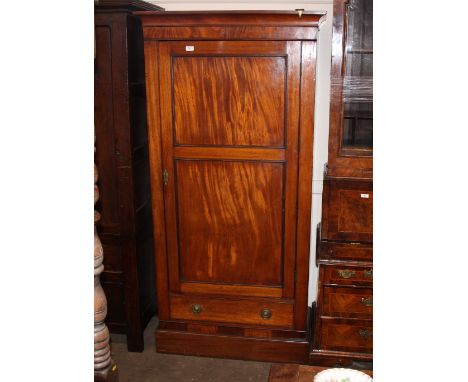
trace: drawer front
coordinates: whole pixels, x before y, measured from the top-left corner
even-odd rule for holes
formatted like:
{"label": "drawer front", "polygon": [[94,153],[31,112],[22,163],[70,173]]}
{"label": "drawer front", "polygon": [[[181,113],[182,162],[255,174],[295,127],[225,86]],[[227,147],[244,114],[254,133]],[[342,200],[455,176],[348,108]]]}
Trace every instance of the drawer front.
{"label": "drawer front", "polygon": [[174,295],[170,297],[170,304],[171,318],[175,319],[195,321],[205,321],[225,323],[244,324],[249,324],[267,326],[292,327],[293,323],[293,304],[289,303],[281,303],[275,302],[255,301],[244,299],[224,299],[208,298],[190,297]]}
{"label": "drawer front", "polygon": [[325,213],[323,220],[325,229],[323,233],[323,238],[327,240],[339,240],[366,242],[372,242],[373,238],[373,200],[372,181],[345,181],[327,180],[324,190],[325,197],[323,201],[327,204],[324,209]]}
{"label": "drawer front", "polygon": [[356,288],[336,287],[324,287],[323,290],[322,315],[336,317],[362,318],[367,319],[372,318],[373,304],[373,296],[372,289],[368,288],[361,289]]}
{"label": "drawer front", "polygon": [[372,353],[373,345],[373,330],[372,321],[333,319],[325,319],[321,318],[321,348],[324,350],[343,351],[347,352]]}
{"label": "drawer front", "polygon": [[372,261],[373,257],[373,249],[371,243],[338,243],[326,242],[322,241],[320,244],[319,258],[329,260],[351,260]]}
{"label": "drawer front", "polygon": [[373,268],[370,266],[366,267],[362,266],[336,265],[324,265],[324,271],[323,284],[355,285],[372,286],[373,280]]}

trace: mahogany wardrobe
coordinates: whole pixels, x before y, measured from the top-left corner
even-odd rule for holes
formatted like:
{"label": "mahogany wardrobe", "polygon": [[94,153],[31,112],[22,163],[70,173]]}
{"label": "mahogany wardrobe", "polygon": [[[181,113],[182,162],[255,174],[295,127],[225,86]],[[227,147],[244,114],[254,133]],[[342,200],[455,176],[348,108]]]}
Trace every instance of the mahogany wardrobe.
{"label": "mahogany wardrobe", "polygon": [[159,324],[156,334],[157,351],[161,352],[271,361],[308,362],[310,343],[308,297],[311,203],[317,32],[322,13],[298,12],[135,12],[142,20],[144,38],[151,189],[156,263]]}

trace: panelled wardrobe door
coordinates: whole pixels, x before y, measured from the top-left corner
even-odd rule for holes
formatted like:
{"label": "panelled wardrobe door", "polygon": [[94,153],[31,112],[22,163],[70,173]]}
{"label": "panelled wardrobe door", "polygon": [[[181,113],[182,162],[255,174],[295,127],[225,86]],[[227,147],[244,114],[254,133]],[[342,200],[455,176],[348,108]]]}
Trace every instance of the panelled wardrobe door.
{"label": "panelled wardrobe door", "polygon": [[[178,319],[217,321],[287,327],[293,327],[294,259],[295,247],[298,163],[299,90],[301,55],[301,41],[243,41],[181,41],[159,43],[161,101],[162,145],[166,231],[168,255],[171,318]],[[222,302],[227,311],[194,296],[202,294],[221,296],[227,300]],[[272,316],[268,319],[262,318],[262,311],[265,307]],[[236,304],[237,315],[229,313],[230,304]],[[254,298],[255,303],[241,302],[240,297]],[[198,307],[202,310],[189,313]],[[279,299],[269,302],[263,299]]]}

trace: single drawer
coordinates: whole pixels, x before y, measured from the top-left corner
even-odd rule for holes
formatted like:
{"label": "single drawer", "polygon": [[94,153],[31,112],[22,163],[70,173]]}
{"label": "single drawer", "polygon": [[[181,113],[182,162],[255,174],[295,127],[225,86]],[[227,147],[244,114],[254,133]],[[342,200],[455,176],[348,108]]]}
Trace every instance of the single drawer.
{"label": "single drawer", "polygon": [[323,288],[322,310],[321,315],[335,317],[361,318],[368,319],[372,318],[373,304],[373,296],[372,289],[368,288],[326,287]]}
{"label": "single drawer", "polygon": [[177,295],[170,296],[170,304],[171,318],[175,319],[195,321],[205,321],[225,323],[250,324],[266,326],[292,327],[293,323],[293,304],[276,302],[247,300],[248,299],[226,299],[190,297]]}
{"label": "single drawer", "polygon": [[331,319],[321,318],[321,349],[326,350],[365,353],[372,353],[373,345],[373,330],[372,321],[360,320]]}
{"label": "single drawer", "polygon": [[323,198],[322,235],[322,239],[330,241],[341,241],[372,242],[373,238],[373,187],[372,180],[339,180],[327,178],[324,182]]}
{"label": "single drawer", "polygon": [[328,260],[351,260],[372,261],[373,255],[373,245],[370,243],[338,243],[322,241],[321,240],[319,250],[319,259]]}
{"label": "single drawer", "polygon": [[322,265],[323,269],[323,284],[355,285],[372,286],[373,280],[373,268],[370,266],[362,266],[340,265]]}

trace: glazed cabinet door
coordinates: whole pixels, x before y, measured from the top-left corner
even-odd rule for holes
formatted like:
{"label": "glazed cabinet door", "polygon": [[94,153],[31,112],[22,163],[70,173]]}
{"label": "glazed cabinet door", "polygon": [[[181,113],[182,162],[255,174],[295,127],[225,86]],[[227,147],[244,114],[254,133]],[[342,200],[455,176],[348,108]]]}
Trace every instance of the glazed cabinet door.
{"label": "glazed cabinet door", "polygon": [[[203,319],[221,322],[234,320],[225,313],[235,307],[246,310],[238,322],[291,326],[293,310],[291,300],[294,295],[294,275],[298,173],[299,90],[301,59],[301,41],[274,41],[250,42],[238,41],[160,42],[159,51],[163,177],[171,318],[190,319],[199,306],[212,307],[211,314],[205,311]],[[258,313],[264,305],[261,299],[270,300],[276,314],[272,320],[263,320]],[[210,295],[216,298],[199,304],[194,296]]]}

